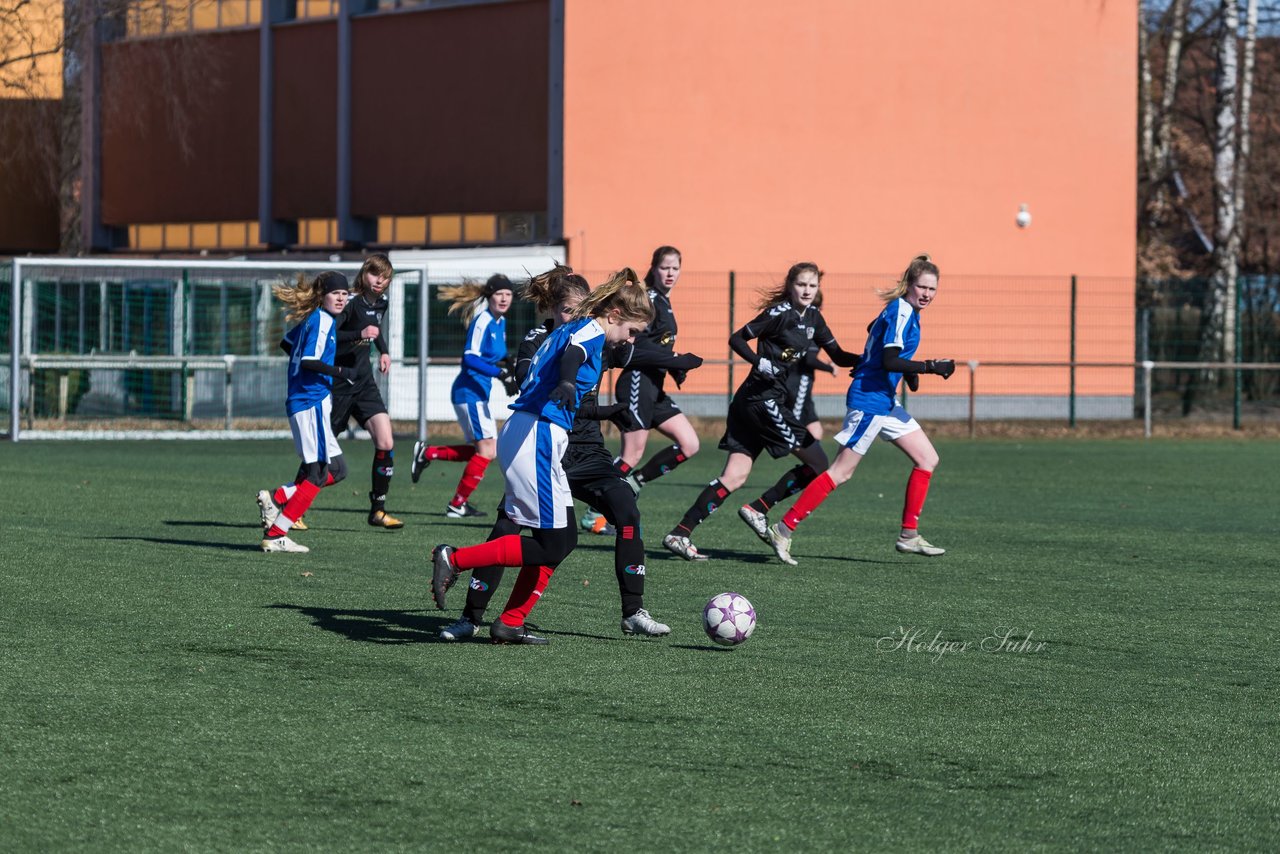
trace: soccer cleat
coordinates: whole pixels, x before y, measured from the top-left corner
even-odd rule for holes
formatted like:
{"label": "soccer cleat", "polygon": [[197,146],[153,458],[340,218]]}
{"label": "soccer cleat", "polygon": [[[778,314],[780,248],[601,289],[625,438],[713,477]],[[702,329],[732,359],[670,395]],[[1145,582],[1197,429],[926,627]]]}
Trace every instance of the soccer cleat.
{"label": "soccer cleat", "polygon": [[273,552],[306,553],[310,551],[308,547],[292,541],[287,535],[274,538],[264,538],[261,542],[261,550],[264,552]]}
{"label": "soccer cleat", "polygon": [[738,509],[738,515],[764,543],[771,543],[768,532],[769,523],[766,515],[756,510],[748,505],[744,505]]}
{"label": "soccer cleat", "polygon": [[621,619],[621,629],[624,634],[631,635],[639,635],[653,637],[664,636],[670,633],[670,627],[653,619],[646,609],[640,609],[635,614]]}
{"label": "soccer cleat", "polygon": [[457,506],[451,503],[446,506],[445,516],[452,518],[471,518],[488,516],[486,512],[477,509],[470,505],[468,501],[462,504]]}
{"label": "soccer cleat", "polygon": [[464,616],[453,624],[440,631],[439,636],[444,641],[451,642],[468,639],[474,636],[477,630],[477,626]]}
{"label": "soccer cleat", "polygon": [[432,551],[433,568],[432,593],[435,603],[439,609],[444,610],[446,601],[445,594],[453,585],[457,578],[459,573],[453,563],[452,557],[455,550],[452,546],[441,544]]}
{"label": "soccer cleat", "polygon": [[792,540],[790,531],[782,522],[778,522],[766,529],[769,542],[778,558],[788,565],[796,566],[798,563],[790,554]]}
{"label": "soccer cleat", "polygon": [[516,644],[545,645],[549,643],[548,639],[531,634],[525,625],[512,627],[505,624],[500,619],[493,622],[490,627],[490,634],[491,642],[497,644]]}
{"label": "soccer cleat", "polygon": [[899,552],[929,556],[939,556],[945,553],[945,549],[933,545],[917,534],[916,536],[908,539],[899,539],[894,546]]}
{"label": "soccer cleat", "polygon": [[368,525],[388,529],[398,529],[404,527],[404,523],[398,519],[385,512],[385,510],[376,510],[371,512],[368,518]]}
{"label": "soccer cleat", "polygon": [[594,532],[597,522],[605,517],[601,514],[591,509],[587,509],[580,518],[580,526],[583,530]]}
{"label": "soccer cleat", "polygon": [[663,539],[662,543],[665,548],[688,561],[704,561],[710,558],[706,555],[701,554],[688,537],[668,533]]}
{"label": "soccer cleat", "polygon": [[427,446],[424,441],[419,441],[414,444],[413,457],[410,472],[411,479],[414,484],[418,483],[423,470],[429,466],[430,460],[424,459],[423,452]]}
{"label": "soccer cleat", "polygon": [[276,505],[269,490],[259,490],[256,497],[260,512],[260,518],[262,527],[264,532],[268,531],[274,524],[278,517],[280,510]]}
{"label": "soccer cleat", "polygon": [[291,530],[298,531],[305,531],[309,530],[309,526],[304,522],[304,517],[301,517],[295,521],[291,527]]}

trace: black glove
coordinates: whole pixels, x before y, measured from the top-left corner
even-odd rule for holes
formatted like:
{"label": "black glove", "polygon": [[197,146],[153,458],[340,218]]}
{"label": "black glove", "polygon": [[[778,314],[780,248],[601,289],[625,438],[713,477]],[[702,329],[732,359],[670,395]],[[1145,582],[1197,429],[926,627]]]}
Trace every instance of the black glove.
{"label": "black glove", "polygon": [[611,415],[608,420],[618,428],[621,432],[633,432],[645,429],[633,412],[624,405],[620,405],[619,411]]}
{"label": "black glove", "polygon": [[919,381],[919,374],[912,372],[903,373],[903,380],[908,389],[912,392],[918,391]]}
{"label": "black glove", "polygon": [[677,388],[680,388],[687,377],[687,371],[680,369],[673,369],[668,371],[669,376],[673,379],[676,384]]}
{"label": "black glove", "polygon": [[572,407],[576,404],[576,382],[569,380],[563,380],[551,392],[548,399],[557,406],[563,409],[568,409]]}
{"label": "black glove", "polygon": [[519,391],[520,383],[507,367],[503,367],[499,373],[498,378],[503,384],[505,391],[508,396],[515,396]]}
{"label": "black glove", "polygon": [[955,372],[956,366],[954,360],[948,359],[941,359],[937,360],[925,360],[926,372],[942,376],[944,380],[948,378]]}
{"label": "black glove", "polygon": [[668,371],[677,371],[675,370],[687,371],[695,369],[699,367],[703,364],[703,358],[691,353],[676,355],[667,365]]}

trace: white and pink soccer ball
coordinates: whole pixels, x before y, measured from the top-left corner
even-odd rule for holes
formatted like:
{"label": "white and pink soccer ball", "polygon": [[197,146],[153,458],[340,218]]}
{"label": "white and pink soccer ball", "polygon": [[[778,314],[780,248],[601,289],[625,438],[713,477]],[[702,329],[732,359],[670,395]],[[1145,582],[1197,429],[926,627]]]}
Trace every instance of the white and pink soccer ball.
{"label": "white and pink soccer ball", "polygon": [[756,613],[750,602],[738,593],[726,592],[713,597],[705,606],[703,612],[704,629],[709,638],[717,644],[725,646],[736,646],[746,641],[752,634],[756,626]]}

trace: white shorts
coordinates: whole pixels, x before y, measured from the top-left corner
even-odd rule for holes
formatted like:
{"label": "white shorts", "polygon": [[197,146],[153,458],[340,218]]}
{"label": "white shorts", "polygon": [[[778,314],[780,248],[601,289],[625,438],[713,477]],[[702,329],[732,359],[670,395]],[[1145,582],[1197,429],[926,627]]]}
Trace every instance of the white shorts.
{"label": "white shorts", "polygon": [[462,428],[468,443],[473,443],[478,440],[494,438],[497,434],[494,421],[487,401],[469,401],[471,402],[453,404],[457,419]]}
{"label": "white shorts", "polygon": [[841,430],[835,437],[836,442],[860,455],[865,455],[876,436],[888,441],[894,441],[922,428],[918,422],[897,402],[890,413],[885,415],[871,415],[860,410],[848,410]]}
{"label": "white shorts", "polygon": [[506,483],[504,510],[511,519],[523,527],[546,529],[567,527],[572,521],[572,499],[567,477],[562,466],[562,459],[568,444],[567,433],[562,427],[541,419],[531,412],[515,411],[505,422],[497,440],[497,455]]}
{"label": "white shorts", "polygon": [[342,454],[331,425],[332,396],[326,396],[322,401],[308,408],[295,413],[289,417],[291,430],[297,452],[304,463],[321,462],[327,463]]}

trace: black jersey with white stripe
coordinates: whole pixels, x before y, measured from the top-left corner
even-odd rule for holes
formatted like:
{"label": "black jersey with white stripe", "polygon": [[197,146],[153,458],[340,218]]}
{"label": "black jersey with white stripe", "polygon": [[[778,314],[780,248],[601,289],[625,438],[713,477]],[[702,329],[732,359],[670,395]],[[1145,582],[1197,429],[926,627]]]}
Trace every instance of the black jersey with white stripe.
{"label": "black jersey with white stripe", "polygon": [[777,371],[771,376],[753,369],[737,390],[736,396],[742,396],[743,401],[776,400],[781,402],[791,398],[791,388],[805,369],[803,363],[806,355],[812,347],[824,348],[836,341],[819,309],[811,305],[799,310],[787,300],[763,311],[742,329],[747,339],[756,339],[756,353],[760,358],[769,360]]}
{"label": "black jersey with white stripe", "polygon": [[661,389],[667,373],[666,363],[674,356],[678,327],[672,308],[669,295],[651,287],[648,292],[655,314],[653,321],[635,339],[634,354],[630,363],[632,369],[639,371],[649,378]]}
{"label": "black jersey with white stripe", "polygon": [[[355,368],[360,375],[372,375],[369,344],[374,343],[381,354],[389,352],[382,327],[390,303],[384,295],[370,301],[365,294],[353,294],[339,319],[337,334],[337,347],[334,365]],[[370,325],[377,326],[380,331],[375,339],[361,338],[360,332]]]}

